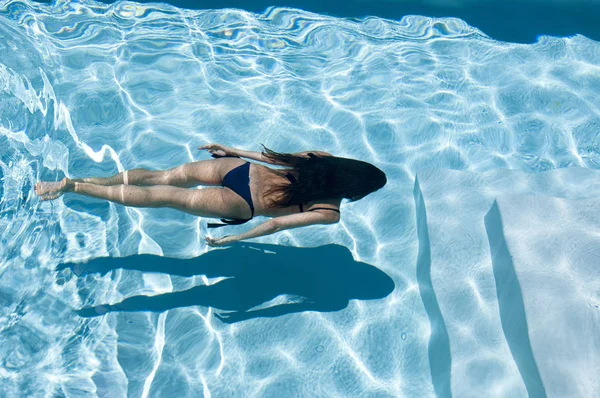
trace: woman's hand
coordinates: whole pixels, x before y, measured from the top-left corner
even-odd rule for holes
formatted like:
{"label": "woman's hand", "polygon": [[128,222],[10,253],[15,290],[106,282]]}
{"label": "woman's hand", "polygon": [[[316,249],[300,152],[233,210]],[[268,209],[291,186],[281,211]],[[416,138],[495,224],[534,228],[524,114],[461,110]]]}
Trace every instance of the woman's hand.
{"label": "woman's hand", "polygon": [[231,155],[235,155],[235,151],[233,148],[218,144],[209,144],[199,147],[198,146],[198,150],[206,150],[210,153],[214,155],[221,156]]}
{"label": "woman's hand", "polygon": [[205,237],[205,240],[208,245],[212,247],[224,246],[228,244],[236,242],[238,240],[236,236],[226,235],[226,236],[219,238],[215,238]]}

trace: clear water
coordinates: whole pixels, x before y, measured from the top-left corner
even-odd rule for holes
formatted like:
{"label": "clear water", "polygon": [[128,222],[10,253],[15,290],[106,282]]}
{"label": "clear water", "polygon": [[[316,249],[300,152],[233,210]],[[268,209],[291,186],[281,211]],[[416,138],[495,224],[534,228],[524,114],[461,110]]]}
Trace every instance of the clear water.
{"label": "clear water", "polygon": [[[164,5],[111,4],[59,2],[50,6],[16,0],[0,2],[0,303],[0,396],[372,396],[561,396],[597,396],[600,276],[596,266],[600,223],[595,214],[600,162],[600,44],[581,35],[567,38],[542,37],[534,45],[498,42],[460,20],[410,16],[398,21],[370,18],[350,21],[281,7],[257,14],[236,10],[192,11]],[[261,258],[253,263],[250,247],[234,253],[205,247],[206,221],[167,209],[133,209],[68,195],[54,202],[39,202],[31,189],[35,181],[110,174],[133,168],[166,168],[209,157],[194,148],[211,141],[257,151],[261,142],[278,151],[319,150],[372,162],[387,172],[388,186],[357,203],[343,204],[340,224],[292,230],[258,239]],[[158,296],[205,285],[223,286],[224,297],[214,295],[190,308],[188,301],[160,302],[171,310],[154,312],[119,312],[92,318],[80,318],[74,310],[141,295]],[[265,288],[273,305],[290,305],[305,293],[328,304],[316,309],[228,324],[215,317],[229,297],[258,300]],[[362,283],[389,280],[365,271],[374,265],[395,283],[394,291],[368,291]],[[144,253],[179,259],[207,256],[205,262],[153,264],[145,257],[119,258]],[[304,286],[293,259],[311,258],[306,271],[322,285]],[[86,260],[88,265],[67,269],[60,264]],[[223,285],[233,272],[239,285]],[[556,371],[556,357],[562,358],[565,371]],[[565,352],[548,351],[548,347],[568,347]],[[247,229],[245,225],[213,236]],[[114,258],[98,265],[94,258]],[[278,261],[264,265],[270,254]]]}
{"label": "clear water", "polygon": [[[200,2],[192,0],[169,0],[168,4],[187,9],[211,9],[232,8],[261,13],[270,7],[299,8],[311,12],[345,18],[362,18],[366,16],[373,16],[395,20],[399,20],[406,15],[423,15],[431,17],[449,17],[458,18],[478,28],[490,36],[498,40],[520,43],[534,43],[539,35],[566,36],[580,34],[595,40],[600,40],[600,27],[597,22],[597,15],[600,15],[600,2],[596,0],[499,0],[376,0],[372,1],[356,0],[206,0]],[[104,3],[114,3],[114,0],[100,0]],[[152,3],[152,0],[141,0],[140,3]]]}

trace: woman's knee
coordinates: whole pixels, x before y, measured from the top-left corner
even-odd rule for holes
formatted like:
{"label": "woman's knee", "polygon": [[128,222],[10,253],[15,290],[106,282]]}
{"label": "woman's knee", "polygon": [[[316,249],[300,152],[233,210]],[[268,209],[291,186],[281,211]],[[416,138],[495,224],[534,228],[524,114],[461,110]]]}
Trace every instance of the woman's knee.
{"label": "woman's knee", "polygon": [[162,177],[164,180],[166,185],[182,186],[186,186],[188,181],[188,177],[184,166],[179,166],[174,168],[167,170],[163,173]]}
{"label": "woman's knee", "polygon": [[137,169],[129,170],[128,175],[129,185],[149,186],[154,185],[169,185],[164,182],[166,179],[166,171],[153,171],[141,168]]}

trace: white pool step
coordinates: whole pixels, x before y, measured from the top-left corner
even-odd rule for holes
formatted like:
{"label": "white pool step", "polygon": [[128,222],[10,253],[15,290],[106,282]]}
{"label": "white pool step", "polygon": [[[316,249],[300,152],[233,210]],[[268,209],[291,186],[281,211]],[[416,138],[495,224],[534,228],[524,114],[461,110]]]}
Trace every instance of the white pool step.
{"label": "white pool step", "polygon": [[[534,195],[542,213],[546,199],[556,197],[576,208],[581,199],[600,197],[600,172],[582,168],[570,168],[535,174],[503,170],[486,173],[473,173],[439,169],[419,172],[415,192],[417,221],[426,219],[426,231],[419,227],[420,252],[417,272],[421,293],[432,327],[429,358],[444,362],[445,352],[450,353],[446,363],[434,363],[431,367],[434,386],[441,387],[449,383],[453,396],[469,397],[474,396],[563,396],[547,378],[557,378],[551,368],[552,347],[547,347],[544,355],[537,347],[549,338],[542,334],[532,333],[539,321],[528,309],[533,305],[528,301],[539,281],[522,285],[516,289],[524,298],[511,302],[516,284],[497,283],[499,277],[506,278],[506,264],[497,262],[493,265],[488,231],[484,219],[489,212],[488,223],[493,236],[505,235],[509,252],[516,235],[511,230],[516,221],[499,230],[494,228],[492,207],[497,198],[496,214],[502,213],[504,208],[510,209],[514,218],[520,201],[515,198]],[[569,322],[558,311],[551,313],[555,326],[574,334],[574,327],[568,327]],[[588,392],[599,393],[598,387],[593,387],[589,381],[581,390],[569,390],[570,396],[586,396]],[[513,269],[517,276],[509,280],[513,282],[531,266],[515,259]],[[557,301],[578,302],[568,288],[561,295],[550,299]],[[520,212],[522,226],[533,225],[533,221]],[[572,338],[586,340],[590,345],[589,337],[575,333]],[[556,239],[563,239],[567,235],[557,230]],[[544,246],[538,242],[536,250],[545,251]],[[430,251],[430,266],[426,265],[426,255]],[[450,368],[450,377],[444,375],[445,367]],[[516,201],[514,207],[507,204],[512,200]],[[440,352],[431,352],[433,347]]]}
{"label": "white pool step", "polygon": [[600,199],[571,200],[537,196],[501,196],[486,217],[486,225],[503,235],[507,251],[492,251],[493,262],[499,291],[506,288],[498,285],[499,276],[513,273],[520,288],[532,353],[548,396],[559,397],[600,397],[600,280]]}

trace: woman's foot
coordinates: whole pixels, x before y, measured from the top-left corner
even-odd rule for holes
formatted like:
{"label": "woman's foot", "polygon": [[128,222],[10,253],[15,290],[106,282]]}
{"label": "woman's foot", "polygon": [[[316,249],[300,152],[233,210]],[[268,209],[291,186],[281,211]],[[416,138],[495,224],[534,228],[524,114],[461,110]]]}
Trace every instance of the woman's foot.
{"label": "woman's foot", "polygon": [[69,179],[65,177],[62,181],[56,182],[38,182],[34,187],[35,193],[39,196],[42,201],[53,200],[59,197],[66,192],[72,191],[74,187],[74,183]]}

